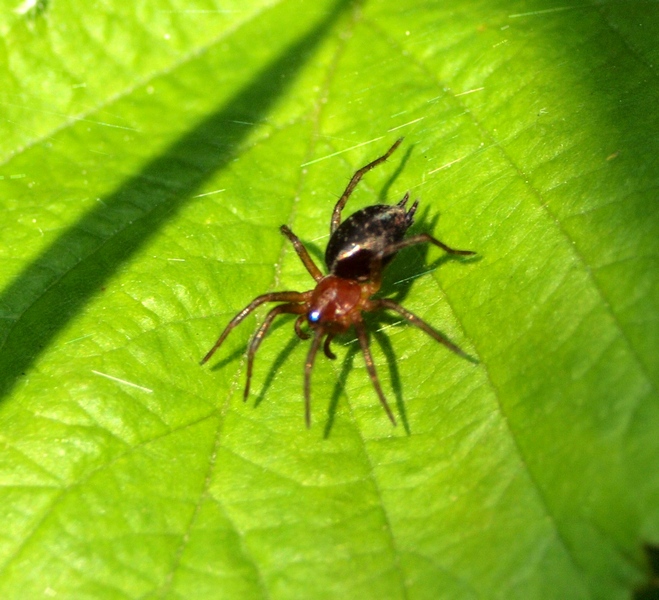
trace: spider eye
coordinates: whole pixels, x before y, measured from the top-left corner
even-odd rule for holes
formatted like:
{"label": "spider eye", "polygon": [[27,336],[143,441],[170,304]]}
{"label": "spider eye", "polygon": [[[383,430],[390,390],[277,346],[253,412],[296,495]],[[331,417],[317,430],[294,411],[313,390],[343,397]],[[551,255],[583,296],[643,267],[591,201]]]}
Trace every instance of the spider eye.
{"label": "spider eye", "polygon": [[317,323],[320,319],[320,311],[318,310],[313,310],[308,313],[308,320],[313,323]]}

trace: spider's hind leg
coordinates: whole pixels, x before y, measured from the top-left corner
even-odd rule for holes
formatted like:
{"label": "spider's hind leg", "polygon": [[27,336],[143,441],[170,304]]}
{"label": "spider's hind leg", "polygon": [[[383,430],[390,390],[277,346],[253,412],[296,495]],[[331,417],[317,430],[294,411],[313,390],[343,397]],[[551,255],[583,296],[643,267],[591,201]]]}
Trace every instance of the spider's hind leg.
{"label": "spider's hind leg", "polygon": [[459,347],[420,318],[394,301],[387,298],[371,300],[366,310],[373,311],[384,309],[389,309],[395,311],[408,321],[412,325],[417,327],[422,330],[438,342],[442,344],[456,354],[472,362],[479,362],[467,354]]}
{"label": "spider's hind leg", "polygon": [[341,223],[341,213],[350,196],[361,179],[366,173],[387,160],[391,154],[395,151],[403,140],[402,136],[392,145],[386,153],[358,170],[354,174],[344,192],[337,202],[334,208],[331,220],[330,229],[330,234],[334,233]]}
{"label": "spider's hind leg", "polygon": [[323,278],[323,274],[317,266],[300,240],[287,225],[282,225],[280,228],[281,233],[287,237],[291,242],[297,254],[309,273],[314,279],[317,282]]}

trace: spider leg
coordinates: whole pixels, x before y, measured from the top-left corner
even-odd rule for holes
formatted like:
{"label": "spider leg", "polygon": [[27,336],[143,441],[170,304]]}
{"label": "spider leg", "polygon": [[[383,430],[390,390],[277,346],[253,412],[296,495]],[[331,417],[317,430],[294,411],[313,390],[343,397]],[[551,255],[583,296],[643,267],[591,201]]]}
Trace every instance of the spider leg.
{"label": "spider leg", "polygon": [[310,428],[311,424],[310,402],[311,380],[311,374],[316,356],[324,331],[321,326],[321,328],[316,329],[313,341],[309,350],[305,364],[305,377],[304,384],[305,406],[305,419],[307,428]]}
{"label": "spider leg", "polygon": [[334,339],[335,335],[330,333],[325,340],[324,347],[323,345],[323,350],[325,354],[328,358],[332,360],[336,359],[336,355],[332,352],[330,345],[331,341]]}
{"label": "spider leg", "polygon": [[396,420],[388,404],[380,385],[378,377],[369,348],[369,343],[366,329],[361,321],[355,321],[353,324],[355,328],[365,361],[368,372],[374,387],[377,393],[385,411],[394,426],[396,425]]}
{"label": "spider leg", "polygon": [[282,225],[280,228],[281,233],[289,239],[293,245],[296,252],[311,276],[318,282],[323,278],[323,274],[313,261],[305,247],[299,239],[288,226]]}
{"label": "spider leg", "polygon": [[298,316],[295,322],[294,326],[295,332],[298,337],[303,340],[307,340],[310,336],[301,329],[302,324],[305,320],[305,314],[303,313]]}
{"label": "spider leg", "polygon": [[261,295],[256,298],[241,311],[233,317],[213,346],[200,362],[200,365],[205,364],[222,344],[230,332],[238,325],[254,310],[263,303],[272,302],[293,302],[302,303],[307,301],[310,296],[309,292],[298,292],[287,291],[283,292],[274,292]]}
{"label": "spider leg", "polygon": [[330,228],[330,234],[334,233],[340,224],[341,220],[341,212],[354,189],[364,175],[373,168],[386,161],[389,157],[397,148],[403,140],[402,136],[395,142],[385,154],[356,171],[342,195],[337,202],[333,211]]}
{"label": "spider leg", "polygon": [[383,257],[393,254],[406,247],[423,243],[431,243],[451,254],[468,256],[476,254],[476,252],[467,250],[461,250],[452,248],[435,238],[426,233],[415,235],[402,240],[385,248],[382,252]]}
{"label": "spider leg", "polygon": [[366,309],[370,311],[381,309],[389,309],[395,311],[407,320],[411,324],[417,327],[425,332],[438,342],[442,344],[455,353],[473,362],[475,360],[467,354],[455,344],[431,327],[430,325],[414,314],[393,301],[385,298],[370,301]]}
{"label": "spider leg", "polygon": [[246,383],[243,400],[246,401],[248,397],[253,368],[254,358],[263,338],[267,332],[273,321],[279,314],[301,314],[305,309],[304,305],[292,303],[279,305],[271,309],[268,313],[264,321],[254,335],[250,343],[247,355],[247,370]]}
{"label": "spider leg", "polygon": [[370,281],[373,294],[380,289],[383,269],[382,265],[385,258],[394,254],[406,247],[423,243],[431,243],[441,248],[451,254],[469,256],[477,253],[473,251],[454,249],[426,233],[422,233],[405,239],[401,241],[388,246],[373,256],[370,263]]}

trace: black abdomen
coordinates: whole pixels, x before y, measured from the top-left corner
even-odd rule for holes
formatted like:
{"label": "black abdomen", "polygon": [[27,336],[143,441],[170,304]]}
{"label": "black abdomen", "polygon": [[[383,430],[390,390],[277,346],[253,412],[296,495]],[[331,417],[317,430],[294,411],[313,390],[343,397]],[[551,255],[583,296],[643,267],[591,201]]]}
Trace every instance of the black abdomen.
{"label": "black abdomen", "polygon": [[[402,240],[407,230],[412,225],[416,202],[407,212],[403,201],[395,205],[373,205],[356,212],[343,222],[332,235],[326,248],[325,261],[330,273],[339,277],[356,280],[368,280],[371,274],[370,269],[372,258],[392,245]],[[381,265],[384,266],[393,258],[393,254],[385,254]]]}

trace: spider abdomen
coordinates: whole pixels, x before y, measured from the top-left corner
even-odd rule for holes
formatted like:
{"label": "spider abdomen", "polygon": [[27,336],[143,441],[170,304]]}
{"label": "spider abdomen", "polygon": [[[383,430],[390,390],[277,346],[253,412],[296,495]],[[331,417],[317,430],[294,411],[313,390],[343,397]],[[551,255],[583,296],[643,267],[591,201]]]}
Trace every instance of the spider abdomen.
{"label": "spider abdomen", "polygon": [[[331,236],[325,254],[325,261],[330,273],[342,278],[361,281],[370,279],[371,271],[371,261],[376,255],[404,238],[406,232],[413,222],[413,216],[416,209],[416,202],[408,211],[405,207],[407,196],[396,205],[377,205],[369,206],[354,213],[342,223]],[[393,258],[393,254],[382,258],[383,267]]]}

